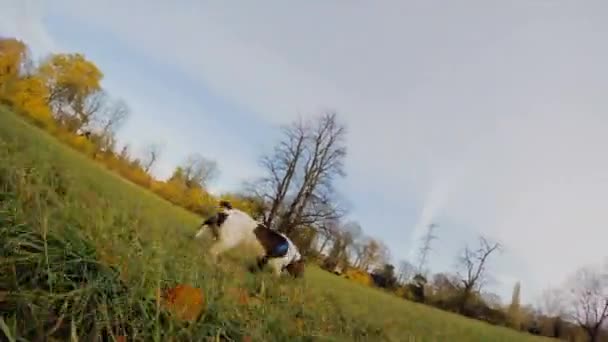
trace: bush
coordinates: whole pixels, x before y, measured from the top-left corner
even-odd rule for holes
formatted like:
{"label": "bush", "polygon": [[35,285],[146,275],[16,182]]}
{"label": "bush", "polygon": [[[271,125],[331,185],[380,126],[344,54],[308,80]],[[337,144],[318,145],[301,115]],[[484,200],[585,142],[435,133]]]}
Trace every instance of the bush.
{"label": "bush", "polygon": [[345,278],[349,279],[353,281],[367,286],[371,286],[373,283],[373,281],[371,277],[368,273],[355,268],[349,268],[344,274]]}

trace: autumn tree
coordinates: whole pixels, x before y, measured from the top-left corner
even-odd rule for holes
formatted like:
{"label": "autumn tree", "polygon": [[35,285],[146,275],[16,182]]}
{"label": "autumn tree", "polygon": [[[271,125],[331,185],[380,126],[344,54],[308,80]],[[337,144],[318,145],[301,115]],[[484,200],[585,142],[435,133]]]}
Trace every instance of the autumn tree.
{"label": "autumn tree", "polygon": [[204,188],[219,175],[219,170],[216,162],[203,157],[199,153],[194,153],[189,155],[179,168],[181,169],[184,183],[188,188],[199,187]]}
{"label": "autumn tree", "polygon": [[461,277],[462,289],[460,305],[459,309],[461,313],[465,313],[467,305],[472,295],[475,291],[479,292],[484,282],[484,278],[487,268],[487,264],[489,256],[501,248],[500,244],[496,242],[491,242],[482,236],[478,238],[480,246],[476,249],[472,249],[466,246],[457,260],[462,270],[462,271],[457,274]]}
{"label": "autumn tree", "polygon": [[88,123],[91,117],[91,108],[96,108],[95,100],[93,104],[87,102],[89,98],[101,90],[100,82],[103,77],[103,74],[94,63],[88,60],[81,54],[54,54],[39,67],[39,73],[49,90],[49,96],[48,101],[58,121],[67,129],[71,132],[75,132],[84,125]]}
{"label": "autumn tree", "polygon": [[521,325],[522,321],[522,317],[520,299],[520,290],[521,290],[519,281],[517,282],[514,287],[512,295],[512,299],[508,309],[508,315],[509,323],[512,328],[520,330]]}
{"label": "autumn tree", "polygon": [[576,322],[586,333],[590,342],[597,342],[604,324],[608,319],[608,274],[604,273],[597,269],[588,266],[583,267],[576,271],[570,282],[570,318]]}
{"label": "autumn tree", "polygon": [[307,121],[298,120],[282,128],[283,137],[272,153],[261,158],[261,165],[266,171],[267,175],[255,183],[255,192],[268,203],[269,210],[264,220],[267,226],[277,228],[288,235],[298,226],[307,225],[311,226],[330,219],[337,219],[343,215],[343,211],[337,204],[333,182],[336,177],[344,176],[343,164],[346,153],[344,138],[346,133],[345,127],[339,123],[335,113],[327,113]]}
{"label": "autumn tree", "polygon": [[11,92],[11,88],[16,81],[20,78],[25,68],[25,65],[29,59],[27,47],[24,43],[16,39],[8,38],[0,38],[0,99],[6,99]]}
{"label": "autumn tree", "polygon": [[18,79],[13,82],[11,92],[7,97],[14,108],[21,112],[26,113],[38,122],[48,126],[52,125],[53,119],[52,113],[47,103],[47,99],[49,94],[48,89],[38,75],[27,75]]}

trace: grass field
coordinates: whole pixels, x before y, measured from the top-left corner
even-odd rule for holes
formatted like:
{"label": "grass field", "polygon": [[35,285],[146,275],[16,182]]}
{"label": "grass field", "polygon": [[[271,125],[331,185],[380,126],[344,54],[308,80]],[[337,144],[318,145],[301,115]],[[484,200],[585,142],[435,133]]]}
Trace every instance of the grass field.
{"label": "grass field", "polygon": [[[283,279],[276,281],[268,274],[251,275],[244,270],[244,262],[235,256],[220,267],[207,264],[203,255],[205,246],[190,239],[200,221],[198,217],[124,180],[0,107],[0,300],[0,341],[3,333],[12,341],[29,340],[35,335],[50,334],[57,340],[89,340],[90,336],[109,334],[111,338],[121,340],[120,335],[129,335],[128,340],[163,341],[172,340],[256,341],[539,341],[543,339],[496,327],[400,299],[375,289],[364,287],[310,266],[304,280]],[[158,306],[156,290],[180,283],[201,287],[205,294],[205,309],[197,321],[191,324],[173,319]]]}

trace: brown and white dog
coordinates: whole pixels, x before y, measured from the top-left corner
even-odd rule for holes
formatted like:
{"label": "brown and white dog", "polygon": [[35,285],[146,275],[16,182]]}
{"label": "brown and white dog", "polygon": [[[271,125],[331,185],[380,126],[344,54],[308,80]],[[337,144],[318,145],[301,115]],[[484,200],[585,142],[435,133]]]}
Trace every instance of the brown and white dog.
{"label": "brown and white dog", "polygon": [[204,235],[206,231],[210,231],[215,241],[209,251],[214,261],[217,262],[219,255],[242,244],[253,247],[257,255],[257,265],[260,269],[269,263],[277,277],[285,270],[294,277],[301,277],[304,271],[304,261],[295,244],[285,235],[268,228],[244,212],[234,208],[228,201],[220,201],[220,211],[215,215],[205,220],[201,225],[199,230],[193,238],[197,239]]}

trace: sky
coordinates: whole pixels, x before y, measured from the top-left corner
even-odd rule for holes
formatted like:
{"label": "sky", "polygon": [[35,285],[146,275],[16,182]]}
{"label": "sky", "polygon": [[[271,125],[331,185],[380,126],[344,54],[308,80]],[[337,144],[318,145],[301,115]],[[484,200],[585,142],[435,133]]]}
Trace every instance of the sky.
{"label": "sky", "polygon": [[412,259],[421,231],[432,221],[439,225],[430,264],[434,272],[453,270],[457,254],[467,243],[473,246],[479,233],[501,242],[505,248],[488,265],[492,280],[487,287],[508,301],[515,281],[521,281],[522,301],[534,304],[543,288],[560,285],[578,266],[600,262],[608,256],[608,157],[604,146],[608,146],[608,44],[608,22],[604,20],[608,5],[605,1],[526,0],[516,1],[319,1],[294,2],[276,1],[248,2],[105,0],[55,0],[52,5],[42,0],[0,0],[0,35],[23,38],[38,57],[50,52],[82,52],[106,74],[102,86],[128,103],[133,113],[118,135],[138,151],[151,142],[163,144],[163,154],[153,172],[163,178],[189,154],[195,152],[217,161],[222,172],[212,188],[216,191],[237,190],[244,181],[260,175],[258,156],[270,150],[279,137],[277,127],[299,116],[316,115],[325,110],[335,110],[348,127],[346,176],[337,186],[352,208],[349,218],[359,221],[367,233],[382,239],[391,250],[393,260]]}

